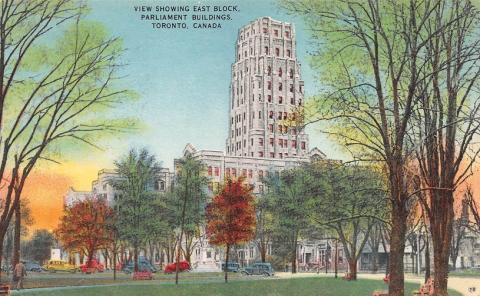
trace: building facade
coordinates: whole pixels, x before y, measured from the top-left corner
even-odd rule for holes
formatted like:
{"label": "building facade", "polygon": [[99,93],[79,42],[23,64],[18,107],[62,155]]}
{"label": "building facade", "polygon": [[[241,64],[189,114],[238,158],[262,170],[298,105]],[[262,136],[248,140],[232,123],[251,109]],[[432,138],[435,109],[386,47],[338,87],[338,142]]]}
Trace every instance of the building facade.
{"label": "building facade", "polygon": [[226,152],[228,156],[280,159],[291,157],[298,157],[305,158],[308,154],[308,137],[305,133],[303,126],[299,125],[300,110],[304,101],[304,83],[301,79],[300,66],[296,59],[295,40],[295,30],[292,24],[277,21],[267,17],[262,17],[250,23],[239,30],[236,45],[236,59],[231,68],[230,100],[229,109],[229,132],[226,142]]}

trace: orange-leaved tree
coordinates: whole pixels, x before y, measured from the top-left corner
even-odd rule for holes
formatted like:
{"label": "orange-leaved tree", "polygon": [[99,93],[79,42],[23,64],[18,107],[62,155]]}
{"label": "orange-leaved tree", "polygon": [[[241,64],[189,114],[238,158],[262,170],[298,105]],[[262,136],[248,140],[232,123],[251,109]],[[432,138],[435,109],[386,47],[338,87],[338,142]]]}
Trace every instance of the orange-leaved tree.
{"label": "orange-leaved tree", "polygon": [[87,255],[87,265],[91,263],[94,255],[97,250],[107,247],[113,240],[114,212],[105,199],[93,197],[84,200],[75,202],[70,206],[65,207],[64,214],[61,218],[60,224],[54,234],[66,250],[79,252]]}
{"label": "orange-leaved tree", "polygon": [[228,264],[230,247],[233,245],[250,241],[254,237],[256,220],[254,201],[251,185],[245,183],[243,178],[237,179],[227,179],[219,194],[213,197],[212,201],[208,204],[206,209],[207,225],[206,231],[211,245],[225,246],[226,250],[225,259],[225,282],[228,282]]}

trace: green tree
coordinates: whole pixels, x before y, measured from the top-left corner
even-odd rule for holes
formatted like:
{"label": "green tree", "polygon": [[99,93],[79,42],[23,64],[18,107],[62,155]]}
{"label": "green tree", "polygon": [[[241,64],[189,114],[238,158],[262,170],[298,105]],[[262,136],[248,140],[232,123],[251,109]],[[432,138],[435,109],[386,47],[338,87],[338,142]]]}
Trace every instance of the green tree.
{"label": "green tree", "polygon": [[328,189],[325,178],[320,174],[314,174],[315,172],[309,165],[283,171],[280,174],[271,172],[265,180],[268,190],[266,197],[269,201],[269,205],[270,211],[273,217],[273,242],[275,250],[289,260],[292,266],[292,273],[297,273],[296,261],[298,239],[308,237],[308,228],[312,222],[312,215],[315,208],[317,208],[321,197]]}
{"label": "green tree", "polygon": [[156,209],[155,205],[158,195],[154,190],[154,186],[160,166],[155,157],[148,150],[144,149],[139,150],[131,149],[128,154],[121,159],[115,162],[116,169],[119,179],[112,184],[120,193],[118,198],[116,207],[117,211],[117,227],[119,237],[132,245],[134,258],[134,270],[138,272],[138,255],[139,249],[147,240],[152,233],[153,224],[157,224]]}
{"label": "green tree", "polygon": [[[179,233],[177,241],[176,261],[176,270],[175,283],[178,284],[179,266],[180,257],[183,247],[183,252],[186,259],[190,261],[190,257],[193,247],[192,242],[195,236],[200,234],[201,230],[200,227],[204,221],[206,200],[207,196],[206,192],[208,181],[205,175],[205,167],[203,163],[190,154],[188,154],[176,162],[176,180],[174,186],[172,197],[170,200],[170,207],[174,214],[174,220],[179,229]],[[183,242],[185,235],[185,244]]]}
{"label": "green tree", "polygon": [[383,187],[383,180],[372,168],[355,165],[346,165],[338,163],[329,162],[327,163],[315,164],[319,174],[323,173],[327,176],[330,189],[329,194],[325,194],[320,197],[321,201],[318,205],[315,221],[321,226],[325,226],[336,234],[343,246],[344,253],[349,264],[349,270],[351,278],[356,280],[357,276],[357,263],[362,251],[370,236],[371,231],[377,222],[384,222],[387,204],[386,193]]}
{"label": "green tree", "polygon": [[58,163],[60,153],[76,151],[78,142],[95,146],[92,136],[101,132],[110,133],[124,127],[129,122],[116,118],[106,118],[109,110],[129,96],[127,91],[116,87],[117,73],[119,66],[118,59],[122,52],[122,47],[119,39],[110,37],[105,29],[101,24],[89,22],[84,19],[86,8],[81,1],[69,0],[37,0],[27,1],[3,0],[0,7],[0,179],[6,182],[5,191],[2,195],[0,217],[0,250],[10,221],[18,207],[25,182],[40,160]]}
{"label": "green tree", "polygon": [[46,260],[50,259],[51,253],[51,249],[55,243],[55,239],[53,235],[50,231],[43,229],[39,229],[34,232],[31,239],[25,242],[23,246],[23,253],[25,254],[25,258],[38,262],[40,264],[44,264]]}
{"label": "green tree", "polygon": [[322,91],[314,102],[313,115],[308,121],[329,120],[330,128],[326,131],[354,154],[356,158],[365,161],[375,161],[381,164],[386,175],[386,182],[389,194],[390,234],[390,252],[389,256],[390,272],[389,295],[396,296],[404,296],[404,269],[403,262],[407,228],[408,204],[412,196],[408,171],[414,148],[407,139],[411,136],[411,119],[418,104],[419,84],[425,78],[420,74],[424,70],[425,60],[424,53],[428,51],[430,42],[438,31],[430,32],[426,30],[429,25],[426,21],[434,14],[432,8],[443,1],[407,0],[403,1],[347,0],[280,0],[283,7],[289,11],[303,17],[310,30],[312,43],[318,45],[311,59],[312,65],[319,74],[319,80],[322,84]]}
{"label": "green tree", "polygon": [[265,196],[265,194],[263,194],[257,198],[255,207],[256,211],[256,235],[255,239],[258,249],[260,253],[261,261],[266,263],[266,257],[268,249],[272,242],[273,226],[273,217],[271,211],[269,211],[269,200]]}

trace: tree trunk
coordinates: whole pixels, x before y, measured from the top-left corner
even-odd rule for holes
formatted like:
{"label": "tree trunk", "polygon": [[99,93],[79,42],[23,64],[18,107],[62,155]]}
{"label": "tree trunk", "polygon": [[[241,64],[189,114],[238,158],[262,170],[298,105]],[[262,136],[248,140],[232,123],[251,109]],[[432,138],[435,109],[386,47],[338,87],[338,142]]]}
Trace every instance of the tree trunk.
{"label": "tree trunk", "polygon": [[449,260],[450,249],[453,229],[452,224],[454,215],[453,208],[453,191],[444,191],[435,196],[436,200],[435,204],[439,206],[437,206],[430,225],[431,229],[434,258],[434,296],[448,296],[447,287],[448,284]]}
{"label": "tree trunk", "polygon": [[357,260],[353,259],[349,259],[351,260],[348,260],[350,276],[351,281],[352,280],[357,280]]}
{"label": "tree trunk", "polygon": [[[392,225],[390,237],[389,271],[390,276],[389,289],[389,296],[404,296],[404,264],[403,262],[404,256],[406,229],[406,218],[407,216],[405,206],[402,201],[393,200],[392,219]],[[399,200],[406,200],[406,197],[400,195]]]}
{"label": "tree trunk", "polygon": [[266,251],[267,247],[265,243],[261,243],[260,246],[260,252],[261,258],[261,262],[264,263],[266,262]]}
{"label": "tree trunk", "polygon": [[426,237],[425,256],[425,274],[424,283],[426,283],[431,276],[430,257],[430,253],[429,238],[427,233]]}
{"label": "tree trunk", "polygon": [[226,247],[225,264],[225,273],[224,277],[225,279],[225,283],[229,282],[228,281],[228,268],[229,256],[230,246],[228,243]]}
{"label": "tree trunk", "polygon": [[455,271],[456,269],[456,263],[458,255],[459,254],[451,254],[450,259],[452,263],[452,270]]}
{"label": "tree trunk", "polygon": [[[2,266],[2,262],[3,260],[2,259],[4,254],[3,250],[4,240],[4,233],[2,237],[2,232],[0,232],[0,267]],[[0,270],[0,283],[1,281],[1,274],[2,274]]]}
{"label": "tree trunk", "polygon": [[18,202],[15,208],[15,219],[14,240],[14,246],[13,255],[12,266],[14,267],[19,263],[20,259],[20,248],[21,228],[21,213],[20,202]]}
{"label": "tree trunk", "polygon": [[378,270],[378,250],[372,250],[372,273],[376,273]]}
{"label": "tree trunk", "polygon": [[113,252],[113,279],[116,280],[116,268],[117,254],[116,245],[114,245]]}
{"label": "tree trunk", "polygon": [[135,244],[134,249],[134,271],[137,272],[138,272],[138,246],[139,245]]}
{"label": "tree trunk", "polygon": [[296,257],[297,253],[296,255],[296,249],[297,251],[296,244],[291,258],[292,269],[291,273],[293,274],[297,273]]}

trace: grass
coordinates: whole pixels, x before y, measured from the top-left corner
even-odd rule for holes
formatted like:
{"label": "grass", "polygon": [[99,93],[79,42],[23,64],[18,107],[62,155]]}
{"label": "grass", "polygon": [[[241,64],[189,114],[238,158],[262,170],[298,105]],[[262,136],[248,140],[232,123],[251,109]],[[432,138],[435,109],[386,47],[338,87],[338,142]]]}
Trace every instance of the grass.
{"label": "grass", "polygon": [[[113,276],[112,272],[99,273],[88,275],[77,273],[38,273],[30,272],[24,281],[24,288],[28,289],[33,288],[63,287],[68,286],[83,286],[129,284],[138,283],[138,281],[133,281],[131,274],[126,274],[122,272],[117,273],[117,279],[113,281]],[[180,273],[180,281],[195,282],[201,282],[218,281],[223,278],[223,273]],[[174,282],[175,274],[170,274],[156,273],[154,276],[155,282],[162,283]],[[2,273],[2,284],[10,285],[11,276],[3,275]],[[231,273],[229,277],[233,279],[240,277],[240,275]]]}
{"label": "grass", "polygon": [[[56,290],[54,289],[49,289],[45,291],[24,291],[19,295],[57,296],[61,295],[70,296],[96,296],[100,295],[105,296],[115,296],[140,295],[144,296],[153,295],[167,295],[186,296],[209,295],[224,296],[257,295],[275,296],[286,295],[347,296],[370,296],[374,290],[385,290],[386,286],[382,281],[372,280],[361,280],[348,282],[340,279],[328,278],[297,278],[295,279],[275,279],[253,280],[239,280],[233,281],[227,284],[223,283],[185,283],[181,284],[177,287],[171,283],[145,282],[134,284],[112,286],[84,287],[65,288]],[[406,295],[412,295],[412,291],[419,288],[418,284],[406,283]],[[450,296],[459,296],[460,294],[450,290]]]}
{"label": "grass", "polygon": [[480,269],[467,269],[463,270],[459,270],[451,271],[449,272],[449,276],[462,277],[471,277],[476,278],[480,277]]}

